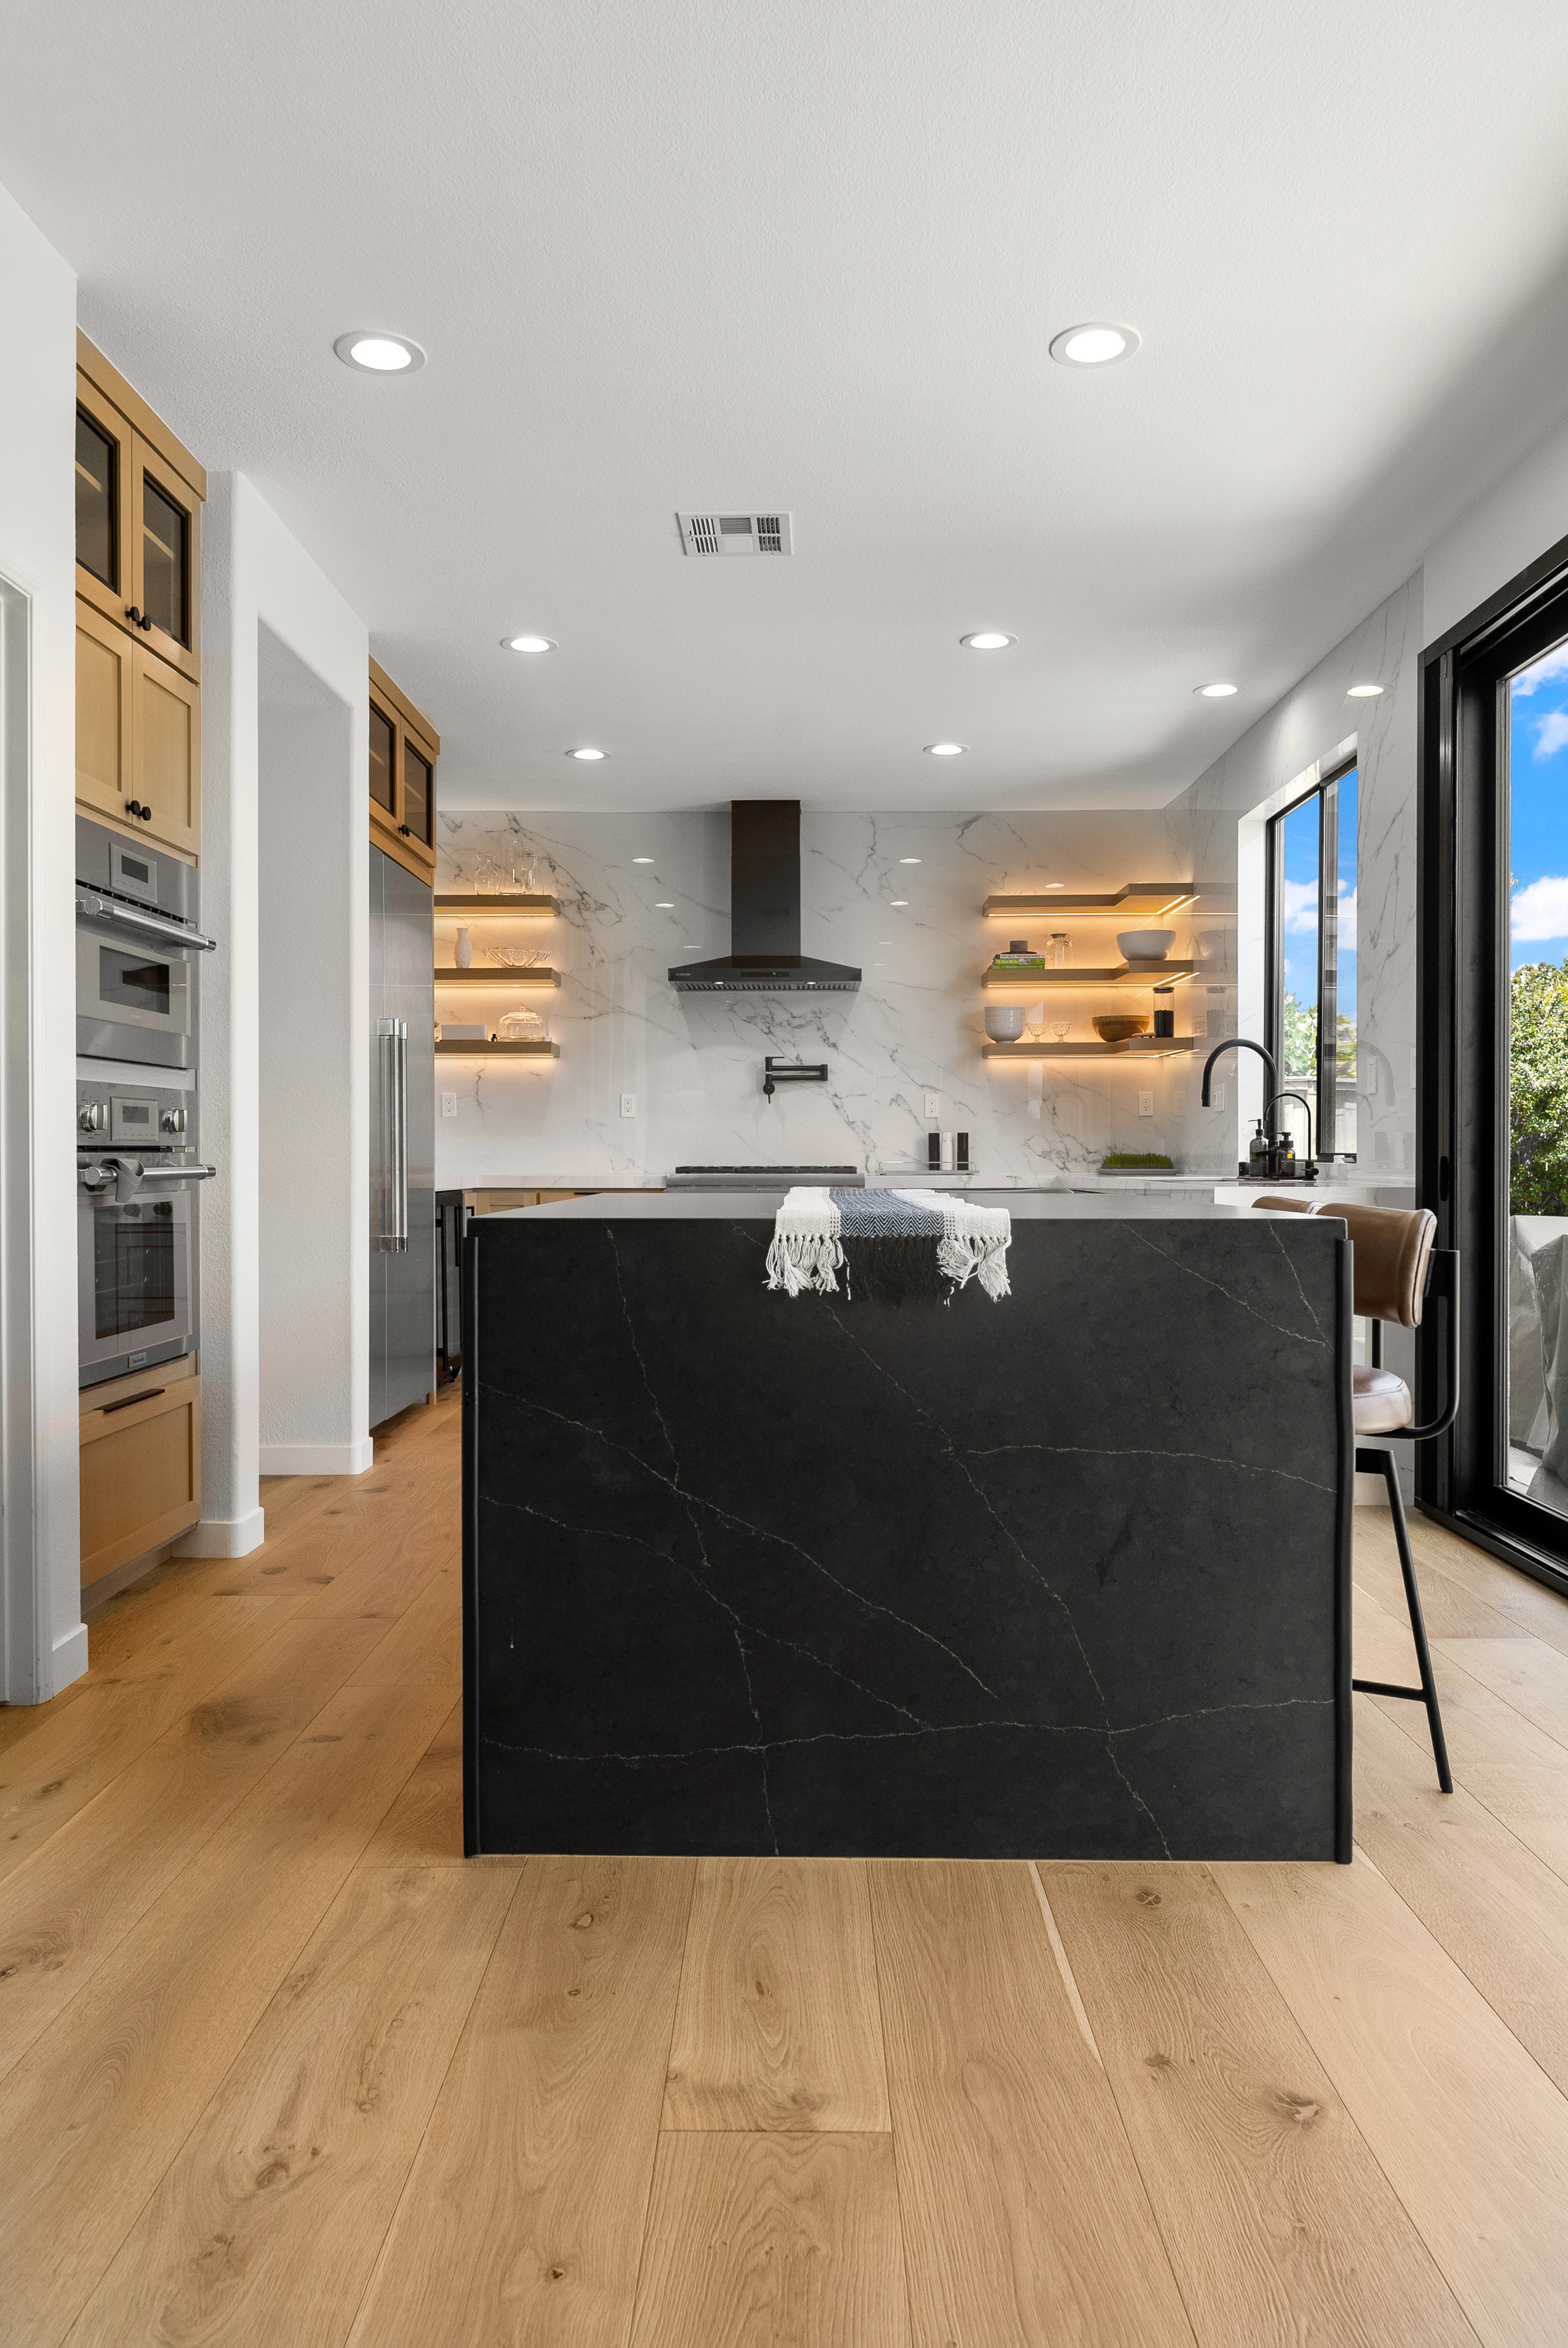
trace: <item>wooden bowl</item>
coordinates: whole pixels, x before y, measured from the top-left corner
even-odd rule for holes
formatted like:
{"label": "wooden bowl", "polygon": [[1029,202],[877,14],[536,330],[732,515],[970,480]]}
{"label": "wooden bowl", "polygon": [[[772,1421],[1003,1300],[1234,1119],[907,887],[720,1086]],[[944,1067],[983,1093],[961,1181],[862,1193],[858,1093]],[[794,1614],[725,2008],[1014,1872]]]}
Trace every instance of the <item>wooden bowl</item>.
{"label": "wooden bowl", "polygon": [[1102,1041],[1112,1043],[1127,1040],[1146,1031],[1150,1024],[1148,1016],[1142,1014],[1101,1014],[1093,1017],[1092,1025]]}

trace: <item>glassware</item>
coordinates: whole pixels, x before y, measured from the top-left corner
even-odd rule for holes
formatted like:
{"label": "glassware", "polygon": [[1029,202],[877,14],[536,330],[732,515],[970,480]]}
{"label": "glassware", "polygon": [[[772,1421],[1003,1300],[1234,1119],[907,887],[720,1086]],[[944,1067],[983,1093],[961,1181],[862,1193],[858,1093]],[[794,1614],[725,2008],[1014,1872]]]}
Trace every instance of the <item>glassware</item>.
{"label": "glassware", "polygon": [[548,1027],[538,1014],[519,1008],[504,1014],[498,1024],[498,1040],[511,1042],[548,1040]]}
{"label": "glassware", "polygon": [[1064,932],[1052,932],[1048,938],[1047,959],[1051,966],[1060,969],[1067,966],[1071,940],[1069,934]]}
{"label": "glassware", "polygon": [[1067,1014],[1058,1011],[1052,1018],[1051,1023],[1052,1034],[1059,1044],[1065,1041],[1070,1032],[1071,1024],[1070,1017]]}

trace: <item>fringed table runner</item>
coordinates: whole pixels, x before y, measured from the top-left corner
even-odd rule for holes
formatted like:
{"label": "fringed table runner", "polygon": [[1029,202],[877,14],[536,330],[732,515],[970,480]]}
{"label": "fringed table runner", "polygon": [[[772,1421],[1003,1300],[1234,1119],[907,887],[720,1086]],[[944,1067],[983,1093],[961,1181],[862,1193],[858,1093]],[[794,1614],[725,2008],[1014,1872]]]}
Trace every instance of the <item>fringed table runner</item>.
{"label": "fringed table runner", "polygon": [[849,1294],[851,1264],[845,1242],[854,1250],[854,1268],[873,1293],[894,1297],[939,1293],[945,1280],[948,1295],[974,1277],[994,1302],[1011,1292],[1005,1260],[1010,1241],[1010,1216],[1003,1210],[974,1205],[959,1194],[927,1190],[848,1189],[792,1188],[775,1216],[775,1231],[767,1256],[767,1286],[794,1296],[807,1290],[835,1292],[841,1270]]}

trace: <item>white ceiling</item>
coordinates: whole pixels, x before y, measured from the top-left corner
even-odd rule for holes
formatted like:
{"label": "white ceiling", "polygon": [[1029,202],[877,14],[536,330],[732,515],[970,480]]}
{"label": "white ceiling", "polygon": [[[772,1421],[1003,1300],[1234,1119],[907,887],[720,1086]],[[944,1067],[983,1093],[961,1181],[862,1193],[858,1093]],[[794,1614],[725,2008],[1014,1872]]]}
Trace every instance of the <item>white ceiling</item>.
{"label": "white ceiling", "polygon": [[[1182,788],[1413,568],[1438,529],[1568,409],[1568,11],[1556,0],[456,0],[228,6],[77,0],[5,14],[0,179],[80,273],[80,321],[210,468],[242,468],[368,622],[376,655],[440,725],[446,805],[665,808],[773,793],[851,808],[1157,804]],[[682,558],[674,510],[776,505],[794,512],[795,555],[725,563]],[[1046,345],[1063,324],[1109,316],[1138,325],[1141,355],[1096,375],[1051,365]],[[429,364],[403,380],[355,376],[332,355],[336,335],[368,324],[415,337]],[[1006,655],[961,653],[958,634],[986,625],[1018,633]],[[504,654],[497,639],[528,627],[560,641],[544,659]],[[1192,698],[1214,675],[1244,685],[1227,704]],[[922,756],[942,736],[972,746],[961,762]],[[562,755],[583,740],[612,753],[592,769]]]}

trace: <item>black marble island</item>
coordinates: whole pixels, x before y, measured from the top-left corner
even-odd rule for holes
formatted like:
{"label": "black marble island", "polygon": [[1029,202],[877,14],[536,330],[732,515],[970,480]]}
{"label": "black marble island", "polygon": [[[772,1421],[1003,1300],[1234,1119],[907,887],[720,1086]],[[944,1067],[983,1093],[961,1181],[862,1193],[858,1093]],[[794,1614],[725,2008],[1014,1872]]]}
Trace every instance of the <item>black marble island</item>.
{"label": "black marble island", "polygon": [[1351,1490],[1349,1252],[1340,1222],[1168,1201],[996,1192],[1013,1215],[1010,1298],[995,1304],[973,1284],[947,1303],[772,1293],[763,1284],[774,1197],[665,1195],[587,1199],[475,1221],[465,1252],[466,1838],[468,1851],[1305,1859],[1350,1857],[1349,1560]]}

